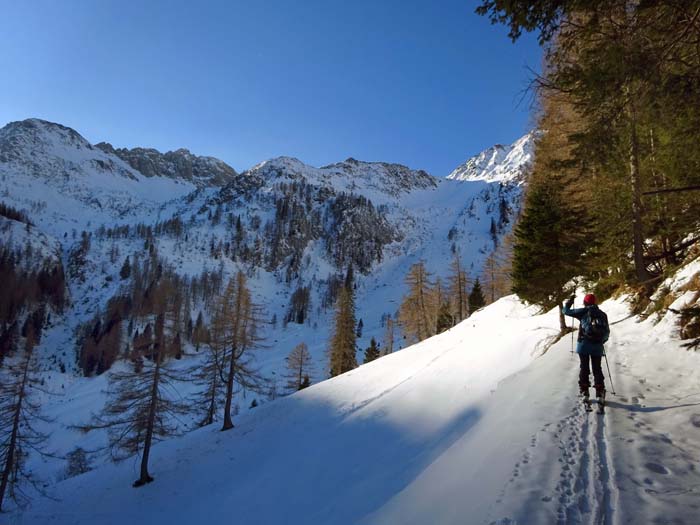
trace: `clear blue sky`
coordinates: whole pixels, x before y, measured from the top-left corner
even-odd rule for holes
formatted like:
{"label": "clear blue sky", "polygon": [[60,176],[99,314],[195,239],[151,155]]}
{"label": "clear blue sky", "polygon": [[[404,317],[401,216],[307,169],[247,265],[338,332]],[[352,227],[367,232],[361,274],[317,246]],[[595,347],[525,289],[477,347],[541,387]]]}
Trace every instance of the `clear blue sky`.
{"label": "clear blue sky", "polygon": [[533,125],[528,102],[518,104],[529,77],[527,66],[539,70],[541,53],[531,35],[512,45],[504,28],[472,13],[478,2],[465,0],[384,0],[108,1],[65,1],[0,0],[0,124],[35,116],[72,126],[93,143],[105,140],[118,147],[147,146],[164,151],[185,146],[196,154],[217,156],[240,171],[270,157],[289,154],[315,166],[352,158],[398,162],[443,176],[469,156],[493,144],[513,142]]}

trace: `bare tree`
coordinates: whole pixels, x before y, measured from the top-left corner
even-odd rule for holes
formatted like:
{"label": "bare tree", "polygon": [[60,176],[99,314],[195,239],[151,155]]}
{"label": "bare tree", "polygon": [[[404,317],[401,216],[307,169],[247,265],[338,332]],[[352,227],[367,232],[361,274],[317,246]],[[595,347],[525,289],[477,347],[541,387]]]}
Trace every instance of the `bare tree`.
{"label": "bare tree", "polygon": [[305,385],[305,378],[308,378],[313,371],[313,360],[306,344],[302,342],[295,346],[286,359],[286,364],[288,372],[285,377],[288,381],[286,386],[291,393],[302,389]]}
{"label": "bare tree", "polygon": [[7,494],[20,506],[29,499],[20,486],[22,481],[28,483],[40,492],[43,492],[29,471],[24,468],[24,460],[29,450],[43,453],[42,446],[48,437],[33,425],[38,421],[48,421],[40,412],[40,406],[33,398],[34,391],[43,391],[37,376],[37,364],[33,354],[36,338],[31,323],[26,334],[23,356],[17,360],[8,360],[0,371],[0,465],[2,469],[0,481],[0,511],[2,511],[3,502]]}
{"label": "bare tree", "polygon": [[403,299],[399,312],[399,319],[403,332],[415,341],[421,341],[435,334],[435,324],[432,320],[432,300],[430,276],[426,269],[423,260],[411,266],[405,282],[409,289],[408,293]]}
{"label": "bare tree", "polygon": [[138,487],[154,481],[148,470],[150,453],[153,443],[178,433],[178,417],[188,413],[189,408],[179,396],[176,387],[178,383],[189,380],[189,374],[168,368],[168,356],[173,354],[172,347],[177,335],[166,329],[165,317],[168,307],[168,296],[162,293],[170,287],[164,286],[156,289],[156,319],[154,325],[154,340],[143,339],[143,344],[134,347],[132,353],[133,366],[130,370],[111,372],[109,393],[109,399],[102,414],[96,417],[96,423],[82,428],[87,431],[107,428],[112,455],[116,460],[123,459],[141,451],[140,477],[132,485]]}
{"label": "bare tree", "polygon": [[218,302],[212,322],[212,345],[216,345],[221,353],[222,371],[227,374],[221,378],[225,383],[225,397],[224,418],[222,430],[227,430],[233,427],[231,412],[235,385],[241,388],[257,391],[261,389],[262,381],[260,375],[253,365],[252,351],[263,346],[259,328],[263,325],[261,308],[253,303],[245,275],[239,271],[233,279],[229,282],[223,295]]}

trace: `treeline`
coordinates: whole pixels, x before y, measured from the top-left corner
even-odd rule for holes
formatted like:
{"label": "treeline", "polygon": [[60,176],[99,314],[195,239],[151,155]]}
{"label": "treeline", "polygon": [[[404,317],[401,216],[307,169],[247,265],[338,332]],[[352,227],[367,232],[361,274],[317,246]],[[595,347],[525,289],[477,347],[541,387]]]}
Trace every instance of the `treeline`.
{"label": "treeline", "polygon": [[534,81],[540,109],[539,126],[543,132],[536,144],[534,165],[522,217],[516,229],[513,268],[514,290],[524,299],[550,308],[569,294],[575,277],[582,276],[597,284],[597,292],[605,297],[621,286],[632,286],[644,302],[667,272],[682,261],[690,246],[698,241],[700,198],[700,49],[700,2],[633,2],[622,0],[605,2],[485,0],[476,11],[508,26],[514,41],[525,31],[536,31],[546,54],[543,72]]}
{"label": "treeline", "polygon": [[0,293],[0,364],[5,357],[14,353],[19,343],[18,334],[25,338],[29,329],[39,338],[49,314],[47,307],[61,313],[67,302],[65,276],[60,261],[50,264],[45,261],[37,261],[30,249],[20,250],[13,250],[6,246],[0,248],[0,275],[2,275],[2,293]]}
{"label": "treeline", "polygon": [[33,225],[33,224],[26,214],[22,211],[15,208],[3,202],[0,202],[0,215],[9,219],[24,223],[29,225]]}

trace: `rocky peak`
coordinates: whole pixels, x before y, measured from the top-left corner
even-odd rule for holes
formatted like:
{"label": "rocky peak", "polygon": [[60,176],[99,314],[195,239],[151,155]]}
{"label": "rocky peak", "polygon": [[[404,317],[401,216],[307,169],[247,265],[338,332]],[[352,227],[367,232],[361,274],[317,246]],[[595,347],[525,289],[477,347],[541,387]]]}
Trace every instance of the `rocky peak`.
{"label": "rocky peak", "polygon": [[160,176],[190,182],[198,187],[213,186],[224,186],[237,176],[236,171],[224,162],[213,157],[193,155],[189,150],[182,148],[164,153],[152,148],[114,148],[111,144],[102,142],[95,146],[101,150],[115,155],[147,177],[153,177]]}
{"label": "rocky peak", "polygon": [[506,146],[498,144],[487,149],[472,157],[453,171],[447,178],[460,181],[511,182],[518,184],[525,182],[527,171],[533,161],[534,143],[538,135],[538,131],[531,131],[510,145]]}
{"label": "rocky peak", "polygon": [[69,148],[73,149],[92,150],[90,143],[77,132],[71,128],[55,123],[35,118],[31,118],[21,121],[10,122],[0,130],[0,162],[8,162],[19,159],[29,152],[55,153],[57,149]]}

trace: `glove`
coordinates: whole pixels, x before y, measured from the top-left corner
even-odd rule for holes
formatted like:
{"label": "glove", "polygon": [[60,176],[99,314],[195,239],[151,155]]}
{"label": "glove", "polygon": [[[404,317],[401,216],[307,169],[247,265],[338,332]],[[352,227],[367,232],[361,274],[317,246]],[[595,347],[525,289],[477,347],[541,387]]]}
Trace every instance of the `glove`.
{"label": "glove", "polygon": [[574,302],[575,296],[571,296],[567,301],[564,306],[568,309],[572,309],[570,308],[572,307]]}

